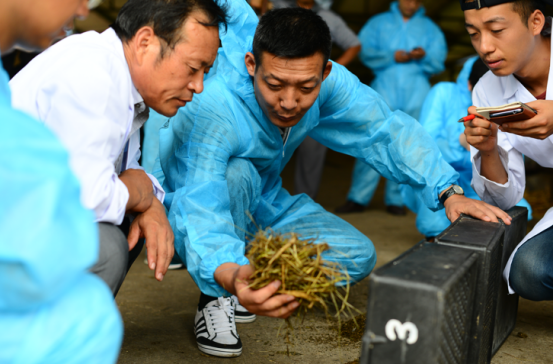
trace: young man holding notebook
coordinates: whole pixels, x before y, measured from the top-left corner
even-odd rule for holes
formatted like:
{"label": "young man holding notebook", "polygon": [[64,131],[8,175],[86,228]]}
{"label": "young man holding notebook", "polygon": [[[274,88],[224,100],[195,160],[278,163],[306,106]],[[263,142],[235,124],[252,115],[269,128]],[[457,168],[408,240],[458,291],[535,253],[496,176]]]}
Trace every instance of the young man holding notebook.
{"label": "young man holding notebook", "polygon": [[[523,155],[534,160],[543,167],[552,168],[553,164],[552,114],[553,84],[552,77],[551,18],[546,18],[543,12],[543,3],[535,0],[483,0],[472,2],[461,0],[461,6],[464,11],[466,27],[476,50],[490,70],[477,84],[473,93],[473,105],[468,111],[476,116],[473,120],[465,122],[467,140],[472,146],[473,177],[472,186],[483,200],[504,209],[512,208],[522,197],[525,186],[525,172]],[[509,285],[509,291],[531,300],[552,300],[552,263],[553,245],[552,232],[553,216],[551,207],[543,218],[523,240],[512,254],[504,272],[504,276]],[[502,123],[500,126],[486,119],[476,111],[476,107],[493,107],[519,101],[536,110],[536,115],[526,120]]]}

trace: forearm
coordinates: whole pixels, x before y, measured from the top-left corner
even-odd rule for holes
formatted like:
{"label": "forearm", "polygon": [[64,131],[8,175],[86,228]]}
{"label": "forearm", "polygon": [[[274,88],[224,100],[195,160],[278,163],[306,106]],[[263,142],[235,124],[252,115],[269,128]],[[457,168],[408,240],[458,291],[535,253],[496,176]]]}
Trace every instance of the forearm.
{"label": "forearm", "polygon": [[335,62],[344,66],[348,65],[353,59],[357,56],[361,49],[361,45],[359,45],[347,49]]}
{"label": "forearm", "polygon": [[234,295],[237,293],[235,287],[236,277],[240,266],[235,263],[223,263],[218,267],[214,273],[214,278],[216,282],[228,292]]}
{"label": "forearm", "polygon": [[503,165],[497,148],[494,148],[493,150],[485,152],[481,150],[481,167],[480,174],[489,180],[500,184],[504,184],[508,182],[508,175]]}

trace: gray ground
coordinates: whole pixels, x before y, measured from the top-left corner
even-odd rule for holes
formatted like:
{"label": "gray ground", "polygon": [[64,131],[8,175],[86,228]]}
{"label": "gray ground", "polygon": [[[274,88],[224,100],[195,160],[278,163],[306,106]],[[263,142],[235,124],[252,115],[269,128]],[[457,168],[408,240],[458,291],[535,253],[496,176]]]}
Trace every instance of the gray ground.
{"label": "gray ground", "polygon": [[[234,359],[220,359],[204,355],[197,349],[192,329],[199,291],[185,269],[168,273],[162,284],[157,282],[145,264],[142,255],[133,266],[118,296],[117,301],[125,323],[125,336],[119,363],[213,363],[228,360],[237,363],[349,363],[357,361],[361,345],[346,338],[339,343],[335,331],[329,327],[322,313],[317,312],[307,318],[295,332],[294,346],[287,346],[281,337],[277,337],[282,321],[263,317],[250,324],[238,324],[238,330],[244,347],[242,356]],[[493,364],[532,363],[553,363],[552,328],[552,302],[536,302],[520,299],[518,319],[515,330],[492,360]],[[393,217],[383,211],[382,185],[367,211],[361,214],[343,215],[345,219],[369,237],[376,247],[379,266],[394,258],[422,239],[415,227],[415,215],[411,213],[404,217]],[[328,157],[318,202],[330,210],[342,203],[349,187],[352,159],[331,152]],[[350,302],[364,312],[367,296],[367,279],[353,287]],[[285,187],[290,188],[292,168],[288,168],[283,173]]]}

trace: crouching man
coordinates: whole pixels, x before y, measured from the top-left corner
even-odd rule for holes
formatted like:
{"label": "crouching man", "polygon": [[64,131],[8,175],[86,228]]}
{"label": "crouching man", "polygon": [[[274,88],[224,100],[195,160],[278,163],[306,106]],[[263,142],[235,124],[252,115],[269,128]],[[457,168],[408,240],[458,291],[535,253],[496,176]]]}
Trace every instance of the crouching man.
{"label": "crouching man", "polygon": [[[149,107],[166,116],[173,116],[179,108],[192,100],[193,94],[203,92],[203,74],[208,71],[215,59],[219,45],[218,25],[225,21],[225,11],[212,0],[130,0],[122,7],[113,27],[100,34],[93,32],[68,37],[37,57],[11,81],[14,106],[28,112],[47,125],[59,137],[70,153],[70,163],[82,186],[81,198],[84,205],[95,212],[100,232],[100,247],[99,260],[91,270],[102,278],[116,295],[131,265],[143,247],[138,238],[145,238],[148,254],[148,263],[158,281],[163,279],[174,252],[173,243],[174,237],[163,206],[164,191],[153,176],[146,174],[138,164],[140,153],[140,129],[148,117]],[[131,224],[129,215],[134,217]]]}
{"label": "crouching man", "polygon": [[[250,321],[253,314],[287,318],[299,306],[293,296],[275,295],[281,283],[277,281],[259,290],[248,289],[246,281],[253,271],[245,255],[245,239],[258,227],[270,227],[279,232],[296,232],[307,238],[316,237],[332,246],[324,255],[327,260],[337,262],[347,269],[354,283],[369,275],[376,262],[375,251],[371,241],[348,223],[327,211],[304,194],[292,196],[282,187],[280,173],[307,134],[329,148],[362,159],[389,179],[399,183],[409,183],[423,198],[428,207],[435,210],[445,206],[451,220],[463,212],[491,222],[499,217],[509,224],[509,216],[499,209],[464,197],[455,184],[459,176],[442,158],[436,146],[416,120],[399,111],[391,112],[382,98],[343,67],[329,61],[331,38],[327,24],[312,11],[303,9],[280,9],[268,12],[257,25],[256,15],[238,0],[232,6],[231,25],[235,16],[243,20],[240,38],[230,32],[222,37],[223,52],[219,52],[217,72],[206,83],[206,90],[160,130],[160,164],[159,177],[168,193],[165,204],[169,211],[168,217],[176,235],[176,248],[202,292],[195,322],[195,329],[198,346],[203,352],[218,356],[236,356],[242,353],[242,345],[235,326],[235,317]],[[220,296],[236,295],[241,305],[233,304],[233,299]],[[255,224],[246,216],[248,211],[252,214]],[[249,40],[245,35],[254,35],[252,45]]]}

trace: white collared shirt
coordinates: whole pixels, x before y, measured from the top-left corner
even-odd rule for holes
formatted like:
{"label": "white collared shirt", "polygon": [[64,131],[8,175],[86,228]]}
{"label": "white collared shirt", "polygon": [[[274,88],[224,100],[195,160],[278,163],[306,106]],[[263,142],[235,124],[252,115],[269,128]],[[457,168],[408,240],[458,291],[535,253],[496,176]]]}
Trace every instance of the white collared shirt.
{"label": "white collared shirt", "polygon": [[[497,138],[499,152],[501,161],[508,175],[508,182],[501,184],[489,180],[480,174],[481,160],[481,153],[471,146],[473,170],[472,186],[483,201],[506,210],[516,205],[523,197],[525,186],[525,170],[523,156],[530,158],[542,166],[549,168],[553,168],[553,136],[541,140],[503,132],[499,130]],[[498,106],[518,101],[525,103],[537,100],[513,75],[498,78],[490,70],[478,82],[473,92],[473,104],[478,107]],[[509,274],[514,255],[521,245],[531,238],[553,225],[553,211],[551,207],[544,216],[516,248],[512,254],[504,271],[504,277],[508,284],[510,293],[515,293],[509,285]],[[546,96],[546,100],[553,100],[554,85],[552,69],[553,57],[551,48],[551,59]]]}
{"label": "white collared shirt", "polygon": [[[133,84],[123,50],[122,42],[110,28],[101,34],[93,31],[69,37],[59,42],[38,56],[13,78],[10,83],[13,106],[30,114],[47,125],[57,135],[70,153],[70,165],[82,185],[81,199],[84,206],[94,211],[98,222],[120,224],[124,217],[129,196],[128,190],[117,176],[124,169],[142,169],[137,162],[140,156],[140,128],[148,116],[148,110],[142,98]],[[165,194],[155,178],[149,174],[157,198],[162,202]]]}

